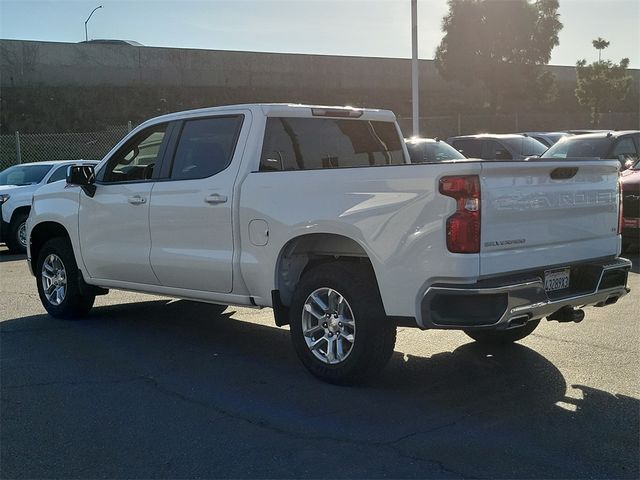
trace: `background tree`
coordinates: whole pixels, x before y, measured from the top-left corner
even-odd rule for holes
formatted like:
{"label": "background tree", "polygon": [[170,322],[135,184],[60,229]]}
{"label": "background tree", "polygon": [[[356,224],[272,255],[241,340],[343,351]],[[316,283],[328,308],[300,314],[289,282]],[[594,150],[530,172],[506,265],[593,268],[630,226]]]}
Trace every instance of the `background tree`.
{"label": "background tree", "polygon": [[[579,103],[589,109],[591,113],[592,125],[597,126],[600,120],[600,113],[610,110],[625,100],[631,87],[632,79],[627,73],[629,58],[623,58],[618,65],[608,60],[602,61],[599,55],[599,60],[588,65],[585,59],[579,60],[576,65],[577,71],[577,87],[575,93]],[[591,43],[600,52],[609,45],[609,41],[599,38]]]}
{"label": "background tree", "polygon": [[503,96],[516,96],[528,91],[542,92],[544,87],[550,88],[539,101],[551,100],[547,92],[552,92],[553,76],[548,73],[541,72],[538,66],[549,62],[552,48],[559,44],[558,34],[562,27],[558,12],[558,0],[537,0],[533,2],[526,0],[448,0],[449,12],[443,20],[442,29],[445,35],[436,51],[435,61],[439,72],[446,80],[458,80],[468,85],[480,80],[488,95],[488,103],[492,113],[496,113]]}
{"label": "background tree", "polygon": [[601,61],[601,55],[602,51],[610,45],[610,42],[600,37],[598,37],[598,38],[592,41],[593,46],[598,50],[598,61]]}

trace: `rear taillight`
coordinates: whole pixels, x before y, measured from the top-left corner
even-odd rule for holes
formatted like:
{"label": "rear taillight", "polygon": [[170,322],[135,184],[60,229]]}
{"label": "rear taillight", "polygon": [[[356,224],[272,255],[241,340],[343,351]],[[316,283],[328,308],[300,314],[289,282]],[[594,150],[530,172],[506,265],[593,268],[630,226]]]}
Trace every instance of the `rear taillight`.
{"label": "rear taillight", "polygon": [[447,219],[446,228],[447,247],[450,252],[457,253],[480,253],[480,225],[481,197],[479,176],[474,175],[458,176],[443,177],[440,181],[439,190],[441,194],[457,199],[457,211]]}
{"label": "rear taillight", "polygon": [[623,212],[623,185],[619,178],[618,183],[618,227],[617,231],[618,235],[622,234],[624,221]]}

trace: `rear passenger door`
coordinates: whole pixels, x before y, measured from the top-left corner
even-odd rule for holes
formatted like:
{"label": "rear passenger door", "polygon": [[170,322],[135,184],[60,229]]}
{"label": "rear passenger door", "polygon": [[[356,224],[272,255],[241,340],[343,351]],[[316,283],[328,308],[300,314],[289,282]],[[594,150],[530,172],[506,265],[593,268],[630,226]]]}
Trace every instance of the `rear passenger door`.
{"label": "rear passenger door", "polygon": [[150,201],[151,265],[162,286],[213,292],[228,293],[232,291],[233,271],[232,267],[234,240],[232,217],[233,191],[250,123],[250,111],[236,111],[223,115],[189,119],[180,122],[176,129],[177,133],[168,155],[169,161],[164,163],[167,178],[154,183]]}

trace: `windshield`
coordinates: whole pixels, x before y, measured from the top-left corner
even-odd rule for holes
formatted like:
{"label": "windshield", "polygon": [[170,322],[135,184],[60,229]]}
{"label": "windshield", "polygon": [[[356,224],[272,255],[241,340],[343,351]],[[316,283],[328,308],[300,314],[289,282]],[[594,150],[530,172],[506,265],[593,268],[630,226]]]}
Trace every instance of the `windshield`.
{"label": "windshield", "polygon": [[544,158],[559,158],[582,157],[587,157],[606,158],[611,142],[609,138],[586,138],[578,136],[563,139],[548,149],[542,156]]}
{"label": "windshield", "polygon": [[419,142],[407,142],[407,147],[410,157],[412,163],[429,163],[466,158],[465,156],[445,142],[417,141]]}
{"label": "windshield", "polygon": [[530,137],[525,137],[521,138],[512,138],[502,139],[500,140],[516,153],[523,156],[541,155],[547,148],[544,144]]}
{"label": "windshield", "polygon": [[0,173],[0,185],[27,185],[39,183],[50,170],[53,165],[17,165],[10,167]]}

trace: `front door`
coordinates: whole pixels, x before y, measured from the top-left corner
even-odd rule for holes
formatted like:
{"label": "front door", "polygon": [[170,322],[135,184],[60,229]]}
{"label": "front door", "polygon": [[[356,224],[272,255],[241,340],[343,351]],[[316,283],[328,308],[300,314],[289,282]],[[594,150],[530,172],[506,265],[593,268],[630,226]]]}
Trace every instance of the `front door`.
{"label": "front door", "polygon": [[143,130],[135,135],[118,150],[97,173],[96,189],[94,197],[87,196],[83,191],[80,195],[79,230],[81,241],[82,259],[90,277],[97,279],[122,281],[140,284],[158,284],[158,278],[154,274],[149,261],[151,245],[149,226],[149,199],[154,180],[157,175],[156,165],[162,157],[167,138],[167,124],[160,124]]}
{"label": "front door", "polygon": [[243,145],[248,129],[248,112],[240,111],[234,114],[185,120],[179,127],[181,131],[172,156],[169,179],[155,183],[151,194],[150,215],[150,226],[152,242],[151,255],[152,268],[163,286],[211,292],[228,293],[232,291],[233,253],[233,236],[232,211],[233,189],[243,151],[235,145]]}

